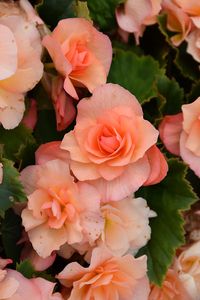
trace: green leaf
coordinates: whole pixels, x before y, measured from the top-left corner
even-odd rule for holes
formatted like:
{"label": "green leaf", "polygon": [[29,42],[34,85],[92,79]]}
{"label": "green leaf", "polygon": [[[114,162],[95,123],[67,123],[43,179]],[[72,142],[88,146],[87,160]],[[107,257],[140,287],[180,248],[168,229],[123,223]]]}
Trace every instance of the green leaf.
{"label": "green leaf", "polygon": [[131,93],[135,95],[141,104],[148,101],[152,98],[157,96],[157,91],[156,84],[159,76],[161,76],[164,72],[159,66],[158,62],[153,59],[152,57],[148,56],[138,56],[133,52],[116,49],[115,53],[108,78],[108,82],[116,83],[122,86],[130,91]]}
{"label": "green leaf", "polygon": [[19,125],[19,126],[12,130],[7,130],[2,127],[0,127],[0,152],[1,156],[19,163],[23,162],[24,165],[27,162],[32,162],[36,148],[36,142],[32,134],[31,130],[26,127],[22,124]]}
{"label": "green leaf", "polygon": [[19,179],[19,173],[13,165],[13,162],[6,159],[2,159],[3,167],[3,180],[1,184],[0,185],[0,214],[3,215],[5,211],[9,209],[16,202],[26,202],[26,195],[25,195],[23,187]]}
{"label": "green leaf", "polygon": [[164,75],[159,78],[157,84],[158,92],[161,97],[164,98],[165,104],[162,109],[164,114],[175,114],[180,112],[182,104],[183,104],[184,92],[183,88],[180,87],[178,83],[175,79],[170,79],[166,76]]}
{"label": "green leaf", "polygon": [[6,256],[9,258],[11,258],[14,262],[19,261],[21,247],[22,246],[17,244],[21,236],[22,229],[21,222],[21,218],[17,215],[14,213],[12,209],[8,209],[10,210],[6,211],[4,219],[2,220],[1,229],[1,234],[2,242]]}
{"label": "green leaf", "polygon": [[36,6],[36,9],[41,18],[45,21],[45,23],[51,27],[51,29],[55,28],[59,20],[67,18],[75,17],[75,1],[73,0],[44,0]]}
{"label": "green leaf", "polygon": [[35,271],[31,263],[27,258],[26,260],[25,260],[21,262],[16,265],[16,270],[19,272],[25,277],[29,279],[33,277]]}
{"label": "green leaf", "polygon": [[117,26],[115,16],[115,10],[117,6],[125,1],[126,0],[87,0],[88,7],[90,12],[90,15],[93,21],[99,26],[101,30],[109,30],[114,28]]}
{"label": "green leaf", "polygon": [[157,213],[157,217],[151,219],[150,225],[152,230],[151,238],[147,245],[139,251],[138,256],[145,254],[148,256],[148,274],[151,282],[155,283],[157,285],[161,285],[167,271],[167,270],[171,264],[177,248],[184,244],[184,228],[183,230],[184,221],[181,212],[189,209],[191,205],[197,201],[197,196],[193,191],[189,183],[185,178],[187,169],[184,164],[176,159],[169,159],[169,171],[167,177],[160,183],[156,185],[142,188],[137,192],[137,196],[142,197],[147,200],[149,207]]}

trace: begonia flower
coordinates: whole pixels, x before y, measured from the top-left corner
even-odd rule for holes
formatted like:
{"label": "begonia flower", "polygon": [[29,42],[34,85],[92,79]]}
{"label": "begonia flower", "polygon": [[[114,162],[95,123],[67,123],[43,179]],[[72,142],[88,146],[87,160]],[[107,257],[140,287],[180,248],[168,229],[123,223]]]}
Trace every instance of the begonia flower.
{"label": "begonia flower", "polygon": [[108,73],[110,68],[112,57],[112,48],[111,43],[108,37],[99,31],[88,21],[82,18],[69,18],[60,21],[52,33],[44,37],[43,44],[47,49],[59,74],[63,76],[64,80],[64,88],[67,93],[74,98],[78,100],[78,96],[75,87],[86,87],[91,93],[99,85],[106,83]]}

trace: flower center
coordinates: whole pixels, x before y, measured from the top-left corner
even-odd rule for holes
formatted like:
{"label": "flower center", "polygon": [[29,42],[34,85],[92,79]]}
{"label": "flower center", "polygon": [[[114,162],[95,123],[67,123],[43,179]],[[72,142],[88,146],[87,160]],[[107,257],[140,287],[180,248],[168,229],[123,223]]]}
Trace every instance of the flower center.
{"label": "flower center", "polygon": [[104,127],[100,136],[99,137],[99,145],[101,149],[101,150],[105,151],[109,153],[112,153],[118,149],[120,145],[120,139],[121,139],[116,133],[111,131],[109,128],[105,127]]}
{"label": "flower center", "polygon": [[65,54],[65,56],[72,66],[72,73],[76,72],[76,73],[81,71],[83,70],[91,64],[91,54],[86,45],[86,42],[81,40],[73,40],[75,41],[71,41],[69,49]]}
{"label": "flower center", "polygon": [[51,198],[52,199],[48,202],[44,203],[41,208],[41,212],[48,218],[48,225],[52,228],[61,228],[66,221],[71,222],[73,222],[76,217],[76,209],[74,205],[73,204],[73,199],[72,195],[70,191],[66,189],[61,189],[57,191],[54,189],[49,189],[49,194]]}

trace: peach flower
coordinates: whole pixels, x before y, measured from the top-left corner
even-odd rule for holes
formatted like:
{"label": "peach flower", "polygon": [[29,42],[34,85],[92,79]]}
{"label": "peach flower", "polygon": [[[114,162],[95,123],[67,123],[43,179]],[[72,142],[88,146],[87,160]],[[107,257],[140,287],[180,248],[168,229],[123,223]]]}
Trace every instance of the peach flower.
{"label": "peach flower", "polygon": [[68,18],[60,21],[57,26],[51,34],[44,37],[43,44],[47,49],[57,70],[64,78],[64,88],[67,93],[74,98],[78,100],[78,96],[75,87],[84,86],[91,92],[99,85],[106,83],[107,77],[111,63],[112,57],[112,50],[111,43],[108,37],[95,29],[90,22],[82,18]]}
{"label": "peach flower", "polygon": [[179,277],[188,293],[191,297],[193,300],[197,300],[199,299],[200,291],[200,241],[196,242],[196,243],[189,247],[180,254],[177,260],[176,264],[176,268],[179,273]]}
{"label": "peach flower", "polygon": [[145,246],[150,238],[151,233],[151,229],[149,225],[149,217],[154,217],[157,215],[152,211],[151,211],[147,205],[147,201],[142,198],[134,198],[130,196],[120,201],[104,203],[101,207],[101,211],[105,221],[104,231],[103,231],[101,239],[112,253],[115,255],[124,255],[129,249],[136,253],[141,247]]}
{"label": "peach flower", "polygon": [[199,140],[200,124],[200,97],[193,102],[189,104],[182,105],[182,114],[178,114],[173,116],[167,116],[163,121],[160,126],[160,130],[161,138],[167,149],[174,154],[180,154],[181,157],[189,166],[195,173],[200,178],[200,144]]}
{"label": "peach flower", "polygon": [[183,118],[182,113],[178,113],[180,114],[172,115],[166,115],[163,119],[159,126],[159,129],[160,137],[165,146],[169,152],[176,155],[180,155],[180,144],[179,146],[180,137],[182,130],[182,124]]}
{"label": "peach flower", "polygon": [[126,1],[123,8],[123,6],[119,6],[116,10],[116,16],[119,27],[124,31],[131,33],[134,33],[135,37],[137,43],[139,43],[139,37],[141,37],[145,28],[145,26],[150,25],[156,23],[156,18],[159,13],[161,9],[161,4],[162,0],[139,0],[141,1],[126,0]]}
{"label": "peach flower", "polygon": [[192,22],[189,16],[179,7],[174,3],[176,1],[170,0],[163,0],[162,4],[162,8],[165,13],[167,13],[167,28],[171,31],[176,33],[171,39],[172,43],[176,46],[179,46],[186,38],[191,30],[192,26]]}
{"label": "peach flower", "polygon": [[35,158],[36,164],[42,164],[50,160],[58,159],[62,160],[67,163],[68,163],[69,159],[69,154],[65,151],[60,148],[61,142],[62,141],[53,141],[40,145],[39,147],[36,151],[35,154]]}
{"label": "peach flower", "polygon": [[106,84],[97,88],[89,99],[86,98],[81,100],[78,105],[78,112],[76,125],[74,129],[65,135],[61,145],[61,149],[69,151],[70,155],[70,167],[73,173],[78,180],[83,181],[87,180],[94,185],[98,185],[105,200],[120,200],[128,196],[139,188],[148,178],[152,169],[146,154],[147,150],[156,143],[158,135],[158,131],[147,121],[143,119],[142,109],[136,98],[126,90],[118,85],[112,84]]}
{"label": "peach flower", "polygon": [[64,81],[61,77],[57,77],[53,80],[52,85],[52,98],[55,111],[56,115],[57,129],[59,131],[61,131],[67,128],[72,122],[75,118],[76,112],[76,110],[73,103],[73,99],[67,94],[63,88]]}
{"label": "peach flower", "polygon": [[68,264],[61,273],[56,276],[65,287],[72,287],[71,295],[67,300],[135,300],[147,300],[149,292],[149,285],[146,273],[147,269],[146,262],[146,255],[135,259],[132,255],[127,255],[123,257],[114,257],[109,251],[104,248],[94,248],[92,255],[90,267],[85,268],[75,262]]}
{"label": "peach flower", "polygon": [[172,269],[169,269],[166,276],[161,288],[157,286],[153,285],[151,287],[151,292],[149,296],[148,300],[194,300],[194,299],[190,297],[187,293],[183,284],[179,278],[178,273]]}
{"label": "peach flower", "polygon": [[38,278],[28,279],[18,272],[14,270],[8,269],[4,269],[6,265],[12,262],[11,260],[6,260],[0,259],[0,300],[28,300],[26,299],[33,300],[61,300],[63,299],[60,293],[53,293],[54,287],[55,287],[55,283],[46,280],[42,278]]}
{"label": "peach flower", "polygon": [[30,166],[23,170],[21,176],[21,180],[25,187],[28,195],[28,203],[26,208],[22,211],[22,222],[28,235],[29,239],[38,255],[45,258],[51,255],[52,251],[57,250],[66,242],[70,244],[79,243],[85,240],[92,244],[100,235],[104,226],[100,211],[100,196],[96,189],[87,183],[75,183],[70,173],[68,164],[60,160],[52,160],[42,165]]}
{"label": "peach flower", "polygon": [[0,97],[1,101],[0,108],[0,123],[7,129],[11,129],[17,126],[21,120],[25,109],[24,100],[25,93],[33,88],[41,78],[43,73],[43,65],[40,60],[42,48],[39,33],[33,23],[29,22],[26,14],[18,5],[12,2],[2,1],[0,3],[0,38],[1,42],[0,53]]}

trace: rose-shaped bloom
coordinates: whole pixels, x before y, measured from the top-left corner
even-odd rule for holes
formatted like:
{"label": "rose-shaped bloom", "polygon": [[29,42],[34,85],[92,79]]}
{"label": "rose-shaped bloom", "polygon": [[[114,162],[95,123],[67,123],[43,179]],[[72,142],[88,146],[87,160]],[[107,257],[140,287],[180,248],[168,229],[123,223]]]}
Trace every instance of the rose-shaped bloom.
{"label": "rose-shaped bloom", "polygon": [[52,85],[52,98],[56,116],[57,130],[61,131],[65,129],[71,124],[74,119],[76,114],[76,110],[73,103],[73,99],[67,94],[63,88],[63,85],[64,81],[61,77],[57,77],[53,80]]}
{"label": "rose-shaped bloom", "polygon": [[163,0],[162,4],[162,8],[163,12],[167,14],[167,28],[171,31],[176,33],[171,39],[172,43],[176,46],[179,46],[186,38],[191,30],[192,26],[192,22],[190,18],[186,12],[185,12],[173,2],[176,2],[172,0]]}
{"label": "rose-shaped bloom", "polygon": [[146,262],[146,256],[143,256],[136,259],[131,255],[127,255],[123,257],[114,257],[109,251],[104,248],[94,248],[92,255],[90,267],[85,268],[75,262],[68,264],[62,272],[57,277],[64,286],[72,288],[71,294],[68,300],[135,300],[147,300],[149,292],[149,285],[146,273],[147,269]]}
{"label": "rose-shaped bloom", "polygon": [[12,2],[8,2],[0,1],[0,39],[1,43],[0,52],[0,111],[0,122],[6,129],[10,129],[16,127],[22,119],[25,108],[24,101],[24,96],[26,92],[30,90],[35,86],[42,76],[43,70],[43,66],[40,59],[42,48],[39,33],[33,23],[28,21],[28,19],[24,11],[18,6]]}
{"label": "rose-shaped bloom", "polygon": [[50,160],[46,164],[26,167],[21,175],[21,179],[24,184],[28,197],[28,202],[27,207],[22,212],[22,222],[34,249],[41,257],[45,258],[51,254],[53,250],[57,250],[66,242],[70,244],[82,242],[84,240],[88,241],[92,244],[100,235],[104,226],[100,211],[100,196],[95,188],[86,183],[75,183],[72,176],[70,174],[68,165],[64,162],[60,160]]}
{"label": "rose-shaped bloom", "polygon": [[143,198],[133,198],[131,196],[119,201],[114,201],[106,203],[101,205],[101,211],[105,221],[105,226],[101,238],[110,251],[115,255],[124,255],[129,249],[136,252],[145,245],[150,238],[151,233],[151,229],[149,225],[149,218],[157,216],[154,212],[149,209],[146,202]]}
{"label": "rose-shaped bloom", "polygon": [[194,298],[190,298],[183,284],[179,278],[178,273],[172,269],[169,269],[166,276],[161,288],[157,286],[153,285],[151,287],[151,292],[149,296],[148,300],[194,300]]}
{"label": "rose-shaped bloom", "polygon": [[148,149],[157,142],[158,132],[148,121],[143,119],[142,109],[136,98],[126,90],[118,85],[112,84],[107,84],[99,87],[95,90],[91,98],[81,100],[78,105],[78,111],[76,125],[74,129],[65,135],[61,145],[61,149],[69,151],[71,160],[70,167],[73,173],[78,180],[83,181],[87,180],[93,184],[98,185],[105,200],[120,200],[128,196],[139,188],[149,177],[151,170],[149,160],[145,154]]}
{"label": "rose-shaped bloom", "polygon": [[182,252],[177,259],[175,267],[179,273],[179,277],[188,293],[191,297],[193,300],[197,300],[199,299],[200,291],[200,241],[199,241],[194,244]]}
{"label": "rose-shaped bloom", "polygon": [[64,78],[64,88],[66,92],[74,98],[78,100],[78,96],[74,87],[75,86],[85,86],[91,93],[99,85],[106,83],[108,73],[112,58],[112,50],[111,43],[108,37],[95,29],[89,21],[81,18],[68,18],[60,21],[57,26],[51,34],[44,37],[43,44],[47,49],[57,70]]}
{"label": "rose-shaped bloom", "polygon": [[162,0],[139,0],[141,1],[126,0],[124,6],[122,6],[116,9],[116,16],[119,27],[124,31],[130,33],[134,33],[135,37],[137,43],[139,43],[139,37],[141,37],[145,28],[145,26],[150,25],[156,23],[156,18],[159,13],[161,9],[161,4]]}
{"label": "rose-shaped bloom", "polygon": [[38,278],[28,279],[18,272],[14,270],[8,269],[4,269],[6,265],[12,262],[11,260],[6,260],[0,259],[0,300],[28,300],[26,299],[35,300],[61,300],[63,299],[60,293],[53,293],[54,287],[55,287],[55,283],[46,280],[42,278]]}

